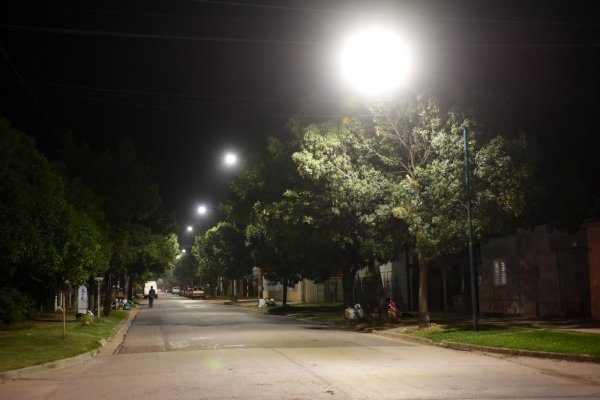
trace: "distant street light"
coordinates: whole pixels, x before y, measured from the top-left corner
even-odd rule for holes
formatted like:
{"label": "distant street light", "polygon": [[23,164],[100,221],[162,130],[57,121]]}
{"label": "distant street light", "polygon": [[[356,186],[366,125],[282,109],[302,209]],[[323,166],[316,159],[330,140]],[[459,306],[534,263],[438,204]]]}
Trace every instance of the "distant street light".
{"label": "distant street light", "polygon": [[207,206],[204,205],[200,205],[197,210],[199,214],[203,215],[207,213]]}
{"label": "distant street light", "polygon": [[[340,60],[343,77],[350,86],[367,95],[373,96],[385,94],[393,91],[403,84],[412,63],[409,47],[395,30],[383,27],[370,27],[358,31],[349,37],[342,50]],[[465,185],[467,197],[467,213],[468,245],[471,287],[473,328],[478,331],[478,304],[476,272],[474,263],[471,212],[471,189],[469,173],[468,142],[467,128],[463,126],[465,176]]]}
{"label": "distant street light", "polygon": [[193,227],[191,226],[187,226],[187,228],[186,228],[188,232],[192,232],[193,231]]}
{"label": "distant street light", "polygon": [[182,249],[181,253],[182,251],[182,253],[186,253],[186,249]]}

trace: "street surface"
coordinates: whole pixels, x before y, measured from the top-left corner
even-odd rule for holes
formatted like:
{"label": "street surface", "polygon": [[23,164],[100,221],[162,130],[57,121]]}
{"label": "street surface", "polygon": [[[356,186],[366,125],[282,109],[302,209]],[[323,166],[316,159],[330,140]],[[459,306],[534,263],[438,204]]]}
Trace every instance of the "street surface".
{"label": "street surface", "polygon": [[97,356],[63,368],[36,372],[25,378],[0,383],[0,399],[213,399],[290,399],[364,399],[600,399],[600,365],[596,364],[521,358],[504,358],[427,346],[385,338],[372,334],[344,331],[278,316],[266,316],[238,306],[226,305],[162,294],[153,307],[140,309],[116,355],[104,350]]}

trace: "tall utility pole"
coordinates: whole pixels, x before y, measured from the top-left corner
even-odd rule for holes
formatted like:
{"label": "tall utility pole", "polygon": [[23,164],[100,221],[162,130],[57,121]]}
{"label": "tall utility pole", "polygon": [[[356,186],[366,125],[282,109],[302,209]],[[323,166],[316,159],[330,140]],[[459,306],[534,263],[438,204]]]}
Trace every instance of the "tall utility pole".
{"label": "tall utility pole", "polygon": [[469,164],[467,128],[463,125],[464,148],[465,166],[465,180],[467,200],[466,199],[468,235],[468,246],[470,271],[471,293],[473,328],[474,330],[478,330],[478,284],[476,268],[474,262],[472,225],[471,212],[471,202],[470,169]]}

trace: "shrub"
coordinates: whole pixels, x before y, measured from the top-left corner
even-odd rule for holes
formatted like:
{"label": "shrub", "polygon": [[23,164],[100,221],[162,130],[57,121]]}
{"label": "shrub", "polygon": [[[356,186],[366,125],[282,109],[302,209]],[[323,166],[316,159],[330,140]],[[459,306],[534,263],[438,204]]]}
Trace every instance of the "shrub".
{"label": "shrub", "polygon": [[16,322],[24,321],[29,318],[32,306],[32,302],[30,298],[13,288],[0,288],[0,326],[6,327]]}

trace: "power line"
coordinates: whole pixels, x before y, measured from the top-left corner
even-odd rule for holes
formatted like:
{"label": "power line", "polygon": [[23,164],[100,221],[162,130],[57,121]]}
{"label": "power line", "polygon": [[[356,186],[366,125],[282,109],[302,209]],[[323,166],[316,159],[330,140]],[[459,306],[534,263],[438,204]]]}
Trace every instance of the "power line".
{"label": "power line", "polygon": [[234,38],[211,36],[198,36],[182,35],[160,34],[119,32],[103,31],[94,31],[77,29],[57,28],[28,26],[5,24],[0,24],[0,28],[15,31],[22,31],[42,33],[50,33],[72,35],[103,37],[121,37],[137,39],[181,40],[187,41],[210,42],[241,43],[257,44],[296,45],[314,45],[318,42],[284,40],[262,39]]}
{"label": "power line", "polygon": [[[52,83],[27,81],[28,83],[40,86],[83,90],[93,92],[97,92],[111,94],[128,94],[144,96],[169,97],[188,99],[230,101],[236,101],[252,103],[258,102],[273,103],[280,103],[284,102],[289,103],[296,103],[302,101],[298,99],[272,98],[262,98],[254,97],[250,98],[246,97],[226,96],[211,96],[187,94],[176,93],[156,92],[142,91],[123,89],[110,89],[76,85],[72,85]],[[311,102],[329,103],[333,103],[336,101],[332,99],[322,99]]]}
{"label": "power line", "polygon": [[[403,20],[449,22],[464,23],[493,24],[524,25],[568,26],[589,27],[599,27],[600,23],[596,20],[590,21],[552,21],[513,19],[501,19],[434,16],[409,15],[405,13],[401,16]],[[319,7],[288,6],[276,4],[263,4],[248,2],[217,0],[195,0],[194,3],[230,7],[265,9],[311,13],[323,13],[343,15],[354,15],[364,17],[389,17],[389,13],[356,11]],[[94,9],[63,7],[58,8],[46,5],[36,7],[48,10],[57,10],[61,12],[77,12],[107,14],[158,17],[187,18],[210,20],[234,20],[238,19],[245,20],[245,18],[224,18],[220,17],[166,13],[161,13],[130,11]],[[4,6],[22,7],[23,3],[12,3]],[[564,14],[560,14],[560,18],[564,18]]]}
{"label": "power line", "polygon": [[[521,20],[501,20],[481,18],[439,17],[411,16],[402,15],[402,18],[408,20],[436,21],[462,23],[469,22],[487,24],[493,23],[496,24],[543,25],[556,26],[600,26],[597,21],[591,22],[585,22],[579,21],[575,22],[561,21],[543,21]],[[200,3],[236,7],[271,9],[290,11],[342,14],[364,16],[364,12],[356,12],[345,10],[339,10],[322,8],[294,7],[268,4],[244,3],[234,1],[212,0],[195,0],[196,3]],[[388,16],[387,14],[381,13],[370,13],[369,16]]]}
{"label": "power line", "polygon": [[[199,36],[143,33],[118,32],[104,31],[95,31],[76,29],[41,27],[4,24],[0,24],[0,29],[19,31],[73,35],[101,37],[122,37],[136,39],[182,40],[187,41],[236,43],[259,44],[290,45],[312,46],[321,44],[320,42],[312,41],[283,40],[265,39],[235,38],[212,36]],[[600,47],[600,42],[580,43],[533,43],[531,44],[520,42],[518,43],[476,43],[434,44],[423,47],[438,48],[455,48],[460,47],[483,48],[499,49],[506,48],[520,48],[524,49],[541,48],[593,48]]]}
{"label": "power line", "polygon": [[25,79],[23,75],[19,70],[2,44],[0,42],[0,52],[2,53],[30,97],[52,130],[54,130],[59,136],[64,138],[65,134],[58,123],[50,115],[51,113],[45,105],[43,99],[37,93],[33,85],[31,85],[29,81]]}
{"label": "power line", "polygon": [[[248,116],[261,116],[281,118],[282,117],[289,118],[293,116],[298,116],[310,118],[336,118],[342,116],[342,114],[327,114],[283,112],[279,113],[257,111],[259,112],[247,112],[226,110],[222,108],[210,109],[194,107],[176,106],[163,105],[159,104],[146,103],[124,100],[109,99],[98,97],[75,94],[67,94],[63,92],[51,91],[51,93],[68,97],[77,98],[85,100],[139,107],[177,111],[191,111],[206,114],[225,115]],[[349,117],[368,117],[372,114],[350,114]]]}

